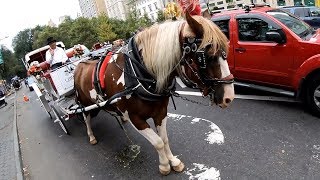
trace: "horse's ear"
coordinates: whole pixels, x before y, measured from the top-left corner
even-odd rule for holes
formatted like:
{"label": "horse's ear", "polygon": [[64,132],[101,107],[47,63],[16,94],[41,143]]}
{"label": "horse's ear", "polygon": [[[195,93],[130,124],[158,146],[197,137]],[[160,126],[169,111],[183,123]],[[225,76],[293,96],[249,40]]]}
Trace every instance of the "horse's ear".
{"label": "horse's ear", "polygon": [[195,33],[197,37],[203,37],[204,31],[202,25],[193,18],[189,13],[190,12],[186,12],[186,20],[188,24],[191,28],[194,33]]}

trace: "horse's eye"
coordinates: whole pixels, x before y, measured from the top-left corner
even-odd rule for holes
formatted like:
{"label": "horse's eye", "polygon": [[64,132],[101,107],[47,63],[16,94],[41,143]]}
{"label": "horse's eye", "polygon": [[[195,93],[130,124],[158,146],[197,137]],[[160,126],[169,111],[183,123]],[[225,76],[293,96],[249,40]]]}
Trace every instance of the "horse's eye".
{"label": "horse's eye", "polygon": [[212,63],[217,62],[218,62],[218,56],[209,56],[211,57],[207,60],[210,62],[214,62]]}
{"label": "horse's eye", "polygon": [[205,49],[208,51],[212,48],[212,45],[210,44],[208,45],[207,45]]}

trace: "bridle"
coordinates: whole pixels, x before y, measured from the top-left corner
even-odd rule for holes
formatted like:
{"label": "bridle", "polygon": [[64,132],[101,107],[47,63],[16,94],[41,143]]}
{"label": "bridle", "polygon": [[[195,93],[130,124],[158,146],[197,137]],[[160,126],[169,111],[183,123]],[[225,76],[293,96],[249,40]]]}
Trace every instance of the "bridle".
{"label": "bridle", "polygon": [[[232,74],[220,79],[221,78],[216,78],[208,77],[206,74],[206,70],[208,66],[208,61],[205,54],[205,48],[199,49],[198,46],[200,43],[201,45],[202,39],[196,38],[186,37],[182,45],[183,57],[180,62],[180,65],[187,65],[190,69],[203,85],[210,88],[216,86],[220,84],[230,84],[234,82],[234,78]],[[187,55],[191,53],[195,53],[196,60],[199,67],[199,74],[192,66],[192,64],[195,63],[193,59],[187,59],[186,56]],[[184,78],[185,78],[195,86],[198,87],[198,85],[188,78],[184,72],[182,71]],[[220,52],[222,56],[223,59],[226,60],[226,54],[225,52],[221,50]]]}

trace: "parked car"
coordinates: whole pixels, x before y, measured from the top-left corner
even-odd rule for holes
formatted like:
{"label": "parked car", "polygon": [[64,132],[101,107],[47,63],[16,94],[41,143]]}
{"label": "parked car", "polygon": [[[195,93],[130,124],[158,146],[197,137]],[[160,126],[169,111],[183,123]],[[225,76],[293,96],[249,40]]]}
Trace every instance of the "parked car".
{"label": "parked car", "polygon": [[254,7],[244,9],[225,12],[216,14],[212,17],[212,21],[219,26],[229,40],[229,51],[228,58],[229,68],[235,77],[237,84],[248,86],[295,97],[300,100],[306,103],[309,110],[320,117],[320,28],[316,31],[311,27],[300,19],[285,11],[268,7]]}
{"label": "parked car", "polygon": [[317,29],[318,28],[320,28],[320,8],[313,6],[290,6],[288,7],[282,7],[282,9],[291,13],[299,17],[311,26]]}
{"label": "parked car", "polygon": [[26,82],[27,80],[27,86],[31,92],[32,91],[34,90],[32,86],[33,82],[34,84],[35,82],[32,77],[27,77]]}

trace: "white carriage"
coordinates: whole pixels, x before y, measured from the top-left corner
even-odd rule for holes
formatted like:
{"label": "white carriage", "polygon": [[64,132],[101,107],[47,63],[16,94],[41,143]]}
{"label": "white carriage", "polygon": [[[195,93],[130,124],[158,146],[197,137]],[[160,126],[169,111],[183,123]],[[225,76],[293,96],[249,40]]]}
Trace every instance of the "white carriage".
{"label": "white carriage", "polygon": [[[54,117],[54,122],[59,124],[65,133],[69,135],[69,132],[65,125],[63,121],[65,120],[69,120],[71,115],[75,114],[76,111],[70,111],[71,107],[77,106],[74,100],[74,71],[78,63],[82,60],[89,59],[89,50],[85,46],[81,45],[81,48],[84,49],[84,54],[75,58],[73,55],[73,49],[71,48],[65,52],[69,59],[67,63],[60,67],[53,70],[50,70],[48,66],[45,62],[45,54],[49,47],[50,46],[45,46],[29,53],[24,56],[26,61],[25,65],[27,70],[32,69],[33,65],[39,63],[39,67],[40,66],[36,72],[32,72],[30,76],[34,79],[34,83],[31,85],[39,99],[40,102],[52,120]],[[57,42],[57,46],[65,48],[63,42]]]}

